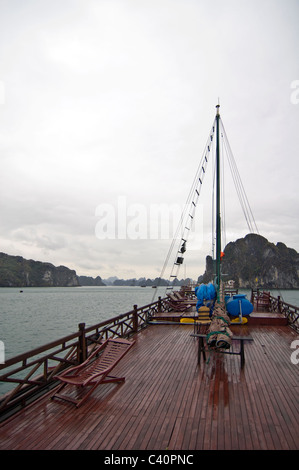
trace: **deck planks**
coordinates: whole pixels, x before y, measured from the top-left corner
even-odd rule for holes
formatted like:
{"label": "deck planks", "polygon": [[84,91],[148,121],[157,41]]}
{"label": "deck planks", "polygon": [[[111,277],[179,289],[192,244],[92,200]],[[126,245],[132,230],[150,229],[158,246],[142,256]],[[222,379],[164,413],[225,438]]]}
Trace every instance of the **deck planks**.
{"label": "deck planks", "polygon": [[135,336],[136,343],[115,369],[115,375],[125,375],[126,381],[122,384],[108,384],[98,387],[86,403],[78,410],[70,403],[51,401],[48,396],[44,396],[0,425],[0,449],[66,450],[70,449],[94,450],[98,449],[113,450],[182,450],[246,449],[250,450],[267,449],[299,449],[298,365],[291,364],[291,342],[298,337],[288,326],[258,326],[233,327],[235,334],[250,333],[254,341],[245,345],[246,364],[242,371],[238,357],[210,353],[207,362],[197,366],[197,340],[189,335],[193,332],[193,325],[152,325]]}

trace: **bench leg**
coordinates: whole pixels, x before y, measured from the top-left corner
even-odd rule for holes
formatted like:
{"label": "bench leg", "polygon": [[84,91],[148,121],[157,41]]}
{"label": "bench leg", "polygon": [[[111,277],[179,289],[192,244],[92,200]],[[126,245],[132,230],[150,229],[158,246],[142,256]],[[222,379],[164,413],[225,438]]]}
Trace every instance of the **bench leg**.
{"label": "bench leg", "polygon": [[201,337],[199,337],[198,340],[198,364],[200,364],[201,360],[201,354],[203,354],[204,361],[205,359],[206,361],[206,356],[205,351],[203,338]]}
{"label": "bench leg", "polygon": [[240,348],[241,364],[241,368],[243,368],[245,363],[245,359],[244,346],[244,341],[242,340],[240,340]]}

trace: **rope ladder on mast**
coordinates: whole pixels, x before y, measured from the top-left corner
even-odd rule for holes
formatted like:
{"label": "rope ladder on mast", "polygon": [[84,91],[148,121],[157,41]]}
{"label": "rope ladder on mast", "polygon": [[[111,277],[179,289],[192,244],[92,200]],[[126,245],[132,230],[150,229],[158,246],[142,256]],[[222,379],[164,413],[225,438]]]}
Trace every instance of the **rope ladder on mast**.
{"label": "rope ladder on mast", "polygon": [[191,232],[194,221],[196,209],[197,208],[203,182],[205,176],[210,155],[213,151],[212,149],[215,130],[215,122],[214,120],[207,142],[192,185],[186,203],[184,207],[166,259],[161,274],[160,279],[162,279],[169,262],[169,259],[176,246],[176,254],[174,258],[175,259],[168,279],[169,284],[166,288],[166,290],[172,290],[175,286],[175,282],[178,278],[179,271],[184,261],[184,254],[187,248],[187,244],[188,238]]}

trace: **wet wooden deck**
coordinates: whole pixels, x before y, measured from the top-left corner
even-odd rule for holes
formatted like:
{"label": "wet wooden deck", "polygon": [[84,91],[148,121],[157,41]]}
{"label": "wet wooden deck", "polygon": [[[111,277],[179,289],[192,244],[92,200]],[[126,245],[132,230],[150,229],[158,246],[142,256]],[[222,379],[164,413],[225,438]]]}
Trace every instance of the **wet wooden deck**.
{"label": "wet wooden deck", "polygon": [[144,449],[151,450],[250,449],[299,449],[299,410],[298,395],[299,389],[298,370],[299,366],[291,363],[291,343],[299,336],[286,326],[253,326],[231,327],[236,334],[250,334],[254,341],[245,345],[246,365],[241,371],[239,356],[209,355],[208,362],[197,366],[197,340],[189,335],[193,332],[193,325],[151,325],[134,337],[137,342],[113,372],[126,376],[126,383],[101,385],[83,406],[77,409],[69,403],[49,400],[49,395],[43,397],[0,425],[0,449],[64,450],[69,449],[139,450]]}

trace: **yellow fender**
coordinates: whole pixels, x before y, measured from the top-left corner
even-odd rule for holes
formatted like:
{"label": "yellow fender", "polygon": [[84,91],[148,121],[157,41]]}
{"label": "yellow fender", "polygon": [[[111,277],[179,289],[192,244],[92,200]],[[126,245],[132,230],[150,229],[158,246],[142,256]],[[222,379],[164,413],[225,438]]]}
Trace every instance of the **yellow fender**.
{"label": "yellow fender", "polygon": [[242,317],[242,319],[241,323],[239,317],[234,318],[236,319],[231,320],[231,323],[244,324],[248,323],[248,319],[246,317]]}
{"label": "yellow fender", "polygon": [[192,318],[181,318],[180,321],[180,323],[192,323],[193,325],[194,321],[196,324],[198,321]]}

